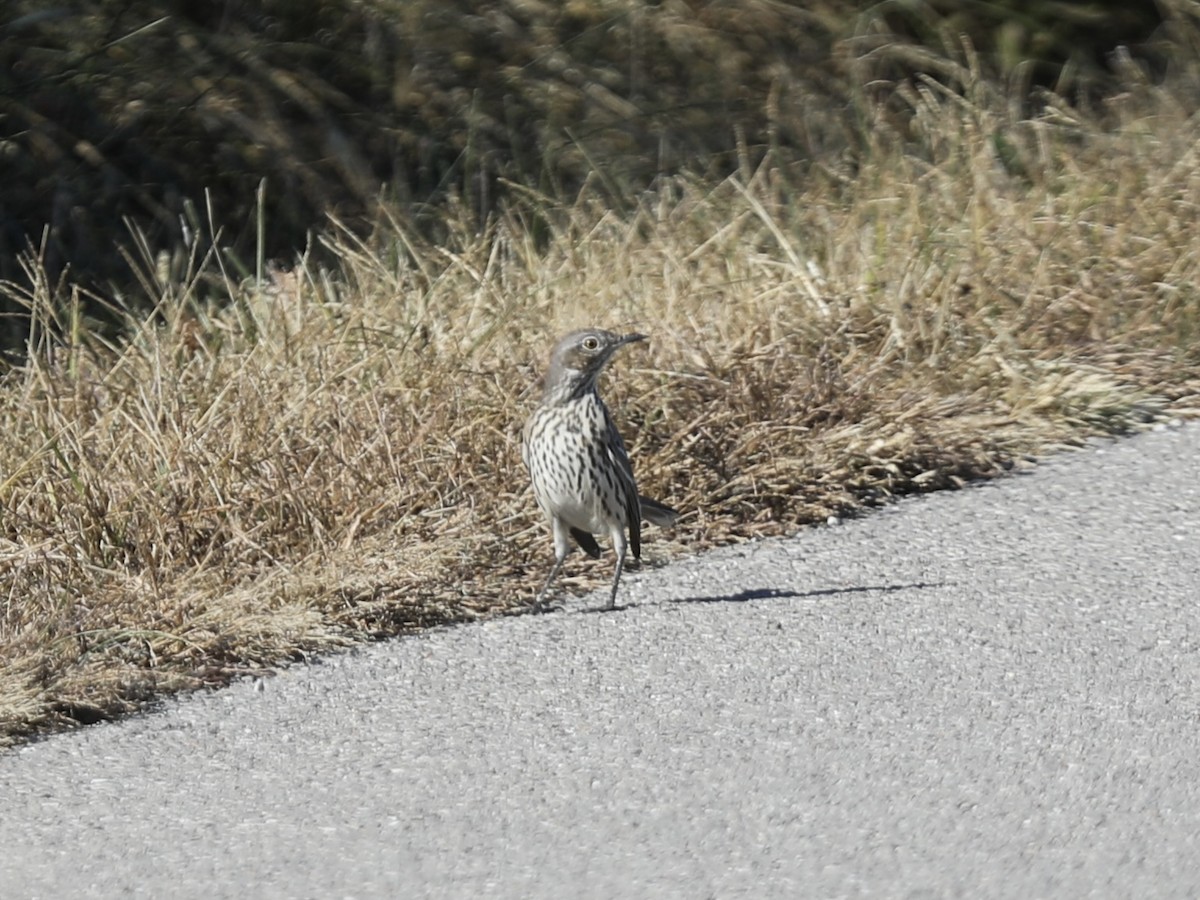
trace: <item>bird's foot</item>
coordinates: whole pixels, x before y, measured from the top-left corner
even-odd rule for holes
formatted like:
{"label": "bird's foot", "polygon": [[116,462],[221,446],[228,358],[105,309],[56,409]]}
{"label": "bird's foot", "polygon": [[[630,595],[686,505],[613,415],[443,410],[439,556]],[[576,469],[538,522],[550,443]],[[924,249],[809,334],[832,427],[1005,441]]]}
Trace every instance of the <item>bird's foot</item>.
{"label": "bird's foot", "polygon": [[530,608],[530,612],[536,614],[541,614],[559,611],[563,609],[562,603],[540,595],[534,601]]}

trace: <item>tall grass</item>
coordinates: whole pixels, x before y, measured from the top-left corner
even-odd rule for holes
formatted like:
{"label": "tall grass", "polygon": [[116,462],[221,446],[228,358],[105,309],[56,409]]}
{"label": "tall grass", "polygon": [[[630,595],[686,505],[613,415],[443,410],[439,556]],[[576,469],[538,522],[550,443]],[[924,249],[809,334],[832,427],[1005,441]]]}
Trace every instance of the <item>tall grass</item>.
{"label": "tall grass", "polygon": [[[904,493],[960,485],[1089,434],[1123,432],[1163,416],[1194,414],[1200,406],[1199,126],[1173,93],[1144,85],[1095,114],[1050,97],[1033,119],[977,78],[965,58],[955,79],[920,79],[896,95],[910,107],[901,123],[893,105],[865,106],[873,146],[863,159],[827,158],[806,166],[742,158],[739,175],[718,181],[678,176],[614,206],[600,175],[567,204],[526,188],[481,228],[472,210],[447,206],[436,243],[393,212],[369,241],[333,223],[320,239],[339,264],[330,270],[302,257],[290,268],[245,278],[217,251],[168,258],[130,241],[152,309],[108,302],[124,326],[117,338],[90,326],[78,291],[47,280],[33,258],[30,286],[3,285],[32,321],[29,353],[0,379],[0,728],[8,738],[42,728],[114,715],[161,691],[205,685],[344,643],[525,607],[549,560],[549,545],[521,471],[516,441],[550,343],[564,330],[590,323],[649,332],[648,350],[629,352],[604,383],[646,490],[686,512],[680,527],[649,541],[651,562],[750,536],[779,534]],[[611,563],[570,559],[568,585],[581,590],[608,578]]]}

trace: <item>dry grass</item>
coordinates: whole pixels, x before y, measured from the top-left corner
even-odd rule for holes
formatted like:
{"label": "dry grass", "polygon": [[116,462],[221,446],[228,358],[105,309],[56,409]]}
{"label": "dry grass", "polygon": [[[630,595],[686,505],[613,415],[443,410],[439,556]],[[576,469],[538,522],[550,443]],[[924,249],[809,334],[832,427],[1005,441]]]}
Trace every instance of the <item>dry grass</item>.
{"label": "dry grass", "polygon": [[[615,214],[588,189],[568,206],[530,194],[478,234],[451,209],[442,242],[424,243],[401,221],[386,222],[371,243],[334,228],[327,239],[343,263],[333,274],[305,264],[258,282],[229,280],[212,257],[145,277],[157,304],[119,339],[105,342],[54,285],[6,289],[36,320],[30,356],[0,381],[0,596],[0,739],[119,713],[160,692],[204,685],[349,642],[525,607],[550,558],[549,542],[527,490],[515,440],[549,345],[559,333],[584,323],[637,328],[654,336],[647,351],[628,351],[605,383],[646,490],[689,512],[673,535],[654,534],[647,550],[654,561],[750,536],[776,534],[901,493],[953,486],[1092,433],[1124,432],[1158,416],[1194,414],[1200,406],[1199,127],[1168,95],[1145,89],[1116,102],[1107,128],[1060,104],[1024,121],[966,77],[959,93],[928,82],[904,94],[913,112],[900,135],[881,114],[873,153],[852,172],[830,161],[803,172],[766,163],[716,185],[676,178]],[[612,560],[568,562],[577,589],[607,580]]]}

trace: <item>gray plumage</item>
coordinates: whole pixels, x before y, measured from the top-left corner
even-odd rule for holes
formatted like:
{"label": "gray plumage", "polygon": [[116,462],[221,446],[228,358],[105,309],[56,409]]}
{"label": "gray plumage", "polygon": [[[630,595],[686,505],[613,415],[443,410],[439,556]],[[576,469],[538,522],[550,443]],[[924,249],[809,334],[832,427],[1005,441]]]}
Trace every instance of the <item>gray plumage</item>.
{"label": "gray plumage", "polygon": [[594,535],[608,535],[618,556],[608,608],[614,609],[619,582],[628,550],[640,559],[642,519],[665,527],[673,523],[679,513],[662,504],[639,495],[626,448],[597,389],[597,379],[616,351],[624,345],[646,339],[642,334],[619,335],[595,328],[572,332],[561,339],[552,352],[541,403],[524,425],[521,454],[531,478],[537,502],[550,523],[557,559],[534,604],[540,608],[570,549],[570,537],[591,557],[598,558],[601,552]]}

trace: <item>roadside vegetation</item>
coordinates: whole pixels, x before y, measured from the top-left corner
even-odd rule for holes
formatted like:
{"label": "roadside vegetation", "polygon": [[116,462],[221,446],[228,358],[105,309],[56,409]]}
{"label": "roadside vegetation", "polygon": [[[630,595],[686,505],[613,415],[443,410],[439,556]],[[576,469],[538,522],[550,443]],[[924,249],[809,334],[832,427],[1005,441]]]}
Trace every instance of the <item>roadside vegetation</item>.
{"label": "roadside vegetation", "polygon": [[[172,215],[111,229],[110,254],[125,268],[88,267],[77,279],[53,234],[14,257],[1,289],[19,344],[0,375],[0,741],[120,714],[166,692],[207,686],[352,643],[526,609],[552,558],[549,540],[528,490],[516,443],[550,346],[560,333],[588,323],[647,332],[652,341],[622,357],[604,383],[645,491],[686,512],[673,532],[654,531],[645,552],[652,563],[857,512],[903,494],[960,486],[1097,434],[1123,433],[1200,412],[1200,32],[1187,4],[1169,8],[1148,63],[1114,49],[1101,76],[1047,84],[933,17],[905,37],[837,5],[748,4],[781,34],[816,34],[793,59],[784,43],[755,44],[756,31],[687,20],[688,5],[581,4],[631,41],[633,9],[644,39],[692,41],[621,60],[610,44],[579,50],[601,25],[547,15],[545,29],[507,30],[503,20],[537,4],[495,4],[478,33],[538,37],[536,66],[567,51],[594,63],[526,86],[530,97],[568,92],[574,106],[519,104],[520,125],[503,125],[504,97],[478,105],[460,148],[429,150],[429,184],[393,185],[384,203],[355,198],[356,216],[331,211],[284,254],[272,246],[274,182],[250,184],[234,209],[201,190]],[[680,92],[669,121],[647,124],[630,73],[657,60]],[[607,582],[612,565],[571,557],[565,584],[578,592]],[[424,4],[364,4],[375,17],[414,15]],[[459,61],[466,85],[488,83],[469,47]],[[684,99],[715,96],[689,132]],[[518,133],[532,134],[525,159],[498,149]],[[426,84],[421,120],[438,136]],[[689,47],[703,71],[677,71]],[[639,122],[622,132],[608,118],[620,114]],[[647,157],[646,138],[671,151]]]}

